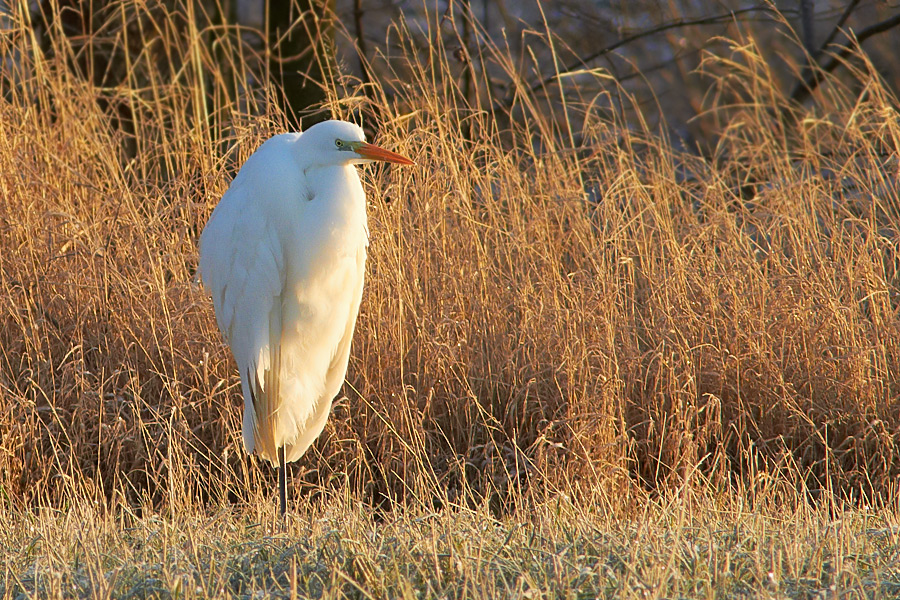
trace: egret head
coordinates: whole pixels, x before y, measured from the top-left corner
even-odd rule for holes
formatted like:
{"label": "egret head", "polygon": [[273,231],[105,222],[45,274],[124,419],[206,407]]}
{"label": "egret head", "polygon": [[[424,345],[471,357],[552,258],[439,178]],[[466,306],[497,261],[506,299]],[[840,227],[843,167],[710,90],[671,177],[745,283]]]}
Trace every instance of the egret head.
{"label": "egret head", "polygon": [[305,158],[323,165],[344,164],[363,164],[378,161],[390,162],[405,165],[412,165],[413,161],[403,156],[366,142],[363,130],[355,124],[337,120],[331,120],[318,123],[306,130],[299,138]]}

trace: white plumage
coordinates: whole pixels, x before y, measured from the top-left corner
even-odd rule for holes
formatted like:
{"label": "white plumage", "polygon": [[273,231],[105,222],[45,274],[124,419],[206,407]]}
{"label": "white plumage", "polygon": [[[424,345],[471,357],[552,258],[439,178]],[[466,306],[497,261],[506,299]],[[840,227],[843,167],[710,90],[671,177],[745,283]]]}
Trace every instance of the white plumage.
{"label": "white plumage", "polygon": [[361,297],[368,239],[364,192],[354,165],[379,160],[412,165],[409,159],[366,143],[362,129],[344,121],[326,121],[299,133],[281,134],[269,139],[248,159],[213,212],[200,237],[200,274],[212,297],[218,326],[231,348],[240,371],[244,401],[243,438],[247,453],[254,453],[280,466],[281,512],[285,510],[284,463],[299,459],[321,432],[346,372],[351,341]]}

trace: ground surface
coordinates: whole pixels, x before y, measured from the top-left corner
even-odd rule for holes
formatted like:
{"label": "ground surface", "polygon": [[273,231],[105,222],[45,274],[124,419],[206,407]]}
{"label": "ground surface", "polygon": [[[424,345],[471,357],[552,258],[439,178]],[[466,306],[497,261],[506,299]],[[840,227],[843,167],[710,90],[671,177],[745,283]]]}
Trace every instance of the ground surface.
{"label": "ground surface", "polygon": [[152,513],[139,518],[126,512],[112,518],[88,506],[25,513],[4,509],[2,589],[4,598],[61,597],[263,598],[888,598],[900,596],[900,530],[895,510],[835,512],[806,508],[766,509],[719,501],[648,503],[629,516],[614,518],[597,509],[579,510],[560,500],[498,520],[481,511],[448,510],[437,513],[394,512],[377,518],[350,499],[333,499],[312,504],[300,503],[285,527],[273,526],[273,512],[264,504],[241,512],[224,508],[208,514],[167,515]]}

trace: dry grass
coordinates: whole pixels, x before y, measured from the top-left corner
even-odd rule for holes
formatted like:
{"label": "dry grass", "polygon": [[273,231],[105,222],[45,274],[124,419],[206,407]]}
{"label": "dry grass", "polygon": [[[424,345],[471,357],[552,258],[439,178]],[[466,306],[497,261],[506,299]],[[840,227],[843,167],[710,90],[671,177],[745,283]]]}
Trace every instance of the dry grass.
{"label": "dry grass", "polygon": [[[538,97],[523,86],[511,111],[492,112],[488,85],[467,101],[461,94],[460,70],[436,33],[429,48],[412,48],[401,24],[392,32],[396,53],[379,59],[384,77],[365,90],[344,76],[330,84],[333,114],[378,119],[378,142],[417,159],[417,168],[368,170],[372,258],[343,401],[337,403],[325,434],[296,470],[300,487],[349,490],[352,497],[384,507],[395,499],[416,509],[486,500],[497,514],[560,493],[580,498],[640,498],[646,490],[677,490],[696,485],[752,496],[768,491],[771,477],[806,497],[887,496],[900,471],[898,279],[900,233],[898,104],[861,55],[851,85],[830,81],[807,109],[788,106],[750,39],[735,39],[730,55],[707,57],[711,86],[705,118],[718,119],[720,135],[708,157],[679,154],[657,133],[623,125],[616,115],[629,98],[609,80],[609,96],[581,98],[571,83]],[[203,291],[192,284],[199,231],[238,166],[263,139],[285,127],[267,93],[250,91],[266,65],[233,31],[178,3],[174,9],[124,1],[94,38],[74,41],[51,29],[36,37],[21,4],[3,30],[0,120],[0,391],[0,489],[13,505],[73,503],[83,497],[172,510],[203,500],[221,509],[270,488],[271,471],[241,454],[237,377]],[[486,44],[477,60],[514,81],[524,80],[515,62],[500,49]],[[88,51],[109,55],[117,69],[82,77]]]}
{"label": "dry grass", "polygon": [[623,519],[599,508],[579,509],[561,498],[495,519],[485,505],[472,510],[454,508],[437,512],[413,510],[391,511],[374,520],[371,512],[358,510],[352,496],[337,494],[316,502],[300,501],[286,527],[270,528],[275,516],[273,504],[263,497],[242,508],[223,508],[205,515],[192,511],[174,515],[120,513],[117,517],[81,501],[63,511],[48,509],[26,514],[4,512],[14,525],[0,530],[0,542],[6,549],[0,587],[5,598],[266,598],[449,598],[472,599],[606,598],[611,599],[683,598],[895,598],[900,590],[900,527],[896,505],[886,511],[854,510],[835,515],[804,504],[752,504],[733,497],[696,497],[674,501],[650,501]]}

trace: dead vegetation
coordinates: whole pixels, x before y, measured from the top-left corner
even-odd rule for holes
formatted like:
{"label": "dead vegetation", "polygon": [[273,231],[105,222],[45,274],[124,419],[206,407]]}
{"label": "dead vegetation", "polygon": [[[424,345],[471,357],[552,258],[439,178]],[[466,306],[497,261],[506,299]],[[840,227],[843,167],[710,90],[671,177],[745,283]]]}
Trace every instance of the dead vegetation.
{"label": "dead vegetation", "polygon": [[0,529],[0,546],[5,548],[0,593],[10,598],[182,598],[186,599],[321,598],[331,599],[444,597],[470,599],[593,598],[637,600],[648,598],[895,598],[900,585],[897,556],[900,540],[896,504],[886,510],[850,510],[836,518],[825,508],[783,498],[776,508],[770,496],[758,504],[740,498],[686,493],[681,499],[650,499],[628,516],[615,516],[608,506],[576,507],[561,497],[495,518],[484,504],[473,510],[454,508],[433,512],[409,508],[381,514],[361,509],[353,497],[327,493],[320,501],[298,500],[285,526],[271,527],[275,505],[261,494],[245,505],[162,515],[149,508],[140,517],[126,508],[117,515],[77,498],[66,510],[2,511],[12,525]]}
{"label": "dead vegetation", "polygon": [[[769,489],[773,479],[809,498],[885,496],[900,472],[900,411],[898,310],[900,137],[897,101],[860,54],[851,85],[826,77],[810,107],[793,106],[773,82],[751,39],[734,38],[730,54],[706,57],[710,86],[704,117],[716,120],[720,134],[708,157],[678,153],[660,133],[626,125],[616,116],[626,93],[591,99],[549,88],[552,102],[522,86],[510,110],[494,111],[491,98],[463,99],[458,71],[438,37],[426,52],[410,46],[402,23],[392,33],[401,50],[385,60],[395,75],[364,88],[346,76],[329,84],[332,114],[378,124],[378,142],[418,161],[412,170],[366,170],[371,237],[368,278],[345,391],[322,438],[296,468],[301,486],[348,489],[368,503],[445,504],[486,498],[500,511],[540,493],[637,495],[701,484],[745,494]],[[238,377],[217,331],[206,294],[193,284],[198,232],[238,166],[263,139],[284,129],[267,91],[254,87],[265,64],[233,31],[179,3],[172,8],[124,1],[94,43],[129,60],[112,84],[101,86],[79,71],[90,46],[48,30],[35,37],[23,3],[13,11],[2,34],[0,162],[0,488],[12,503],[61,503],[72,494],[172,507],[197,500],[226,504],[270,488],[272,473],[241,450]],[[517,81],[514,60],[493,46],[481,58]]]}

